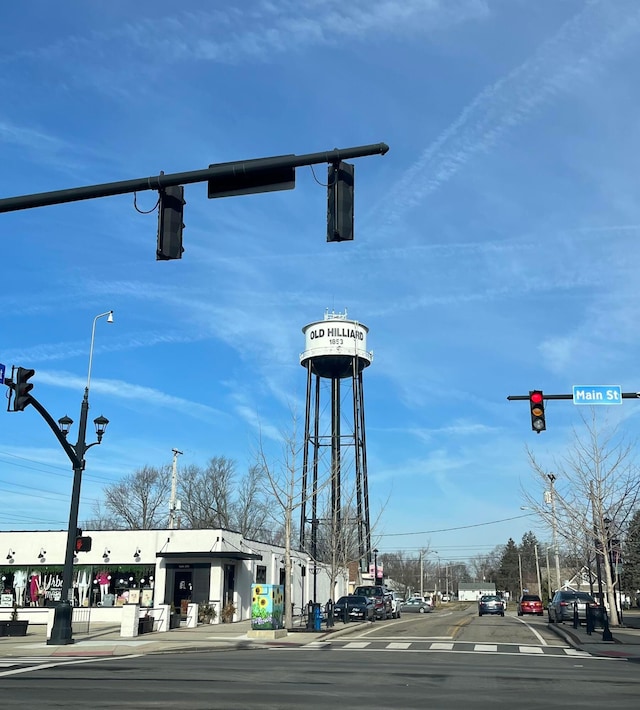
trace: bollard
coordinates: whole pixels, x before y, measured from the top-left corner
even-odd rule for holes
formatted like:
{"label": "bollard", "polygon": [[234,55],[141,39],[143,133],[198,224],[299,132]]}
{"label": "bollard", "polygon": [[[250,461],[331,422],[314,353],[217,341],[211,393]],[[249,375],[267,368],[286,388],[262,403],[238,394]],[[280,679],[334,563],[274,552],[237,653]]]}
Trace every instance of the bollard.
{"label": "bollard", "polygon": [[[576,629],[579,627],[579,622],[578,607],[577,602],[574,602],[573,607],[573,628]],[[587,612],[586,612],[588,615],[588,605],[587,608]]]}
{"label": "bollard", "polygon": [[307,605],[307,619],[306,628],[309,632],[313,630],[314,622],[313,615],[314,617],[314,605],[312,601],[309,601]]}
{"label": "bollard", "polygon": [[585,620],[586,634],[591,635],[594,629],[594,617],[593,612],[591,608],[588,603],[585,606]]}
{"label": "bollard", "polygon": [[606,609],[603,604],[602,608],[603,616],[603,626],[602,641],[613,641],[613,637],[609,627],[608,616]]}
{"label": "bollard", "polygon": [[332,600],[333,599],[329,599],[326,604],[325,608],[326,616],[326,624],[327,628],[334,626],[334,604]]}

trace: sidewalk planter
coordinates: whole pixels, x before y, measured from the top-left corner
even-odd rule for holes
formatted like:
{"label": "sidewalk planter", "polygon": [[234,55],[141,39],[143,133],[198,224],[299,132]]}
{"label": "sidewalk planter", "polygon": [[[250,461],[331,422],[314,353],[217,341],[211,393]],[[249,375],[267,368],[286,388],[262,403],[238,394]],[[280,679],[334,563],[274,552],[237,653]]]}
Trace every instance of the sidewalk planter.
{"label": "sidewalk planter", "polygon": [[139,635],[153,632],[154,617],[150,616],[146,616],[139,619],[138,624],[138,633]]}
{"label": "sidewalk planter", "polygon": [[171,612],[169,620],[169,628],[172,629],[180,628],[181,624],[181,612]]}
{"label": "sidewalk planter", "polygon": [[13,621],[4,621],[0,622],[0,636],[27,636],[28,620],[15,620]]}

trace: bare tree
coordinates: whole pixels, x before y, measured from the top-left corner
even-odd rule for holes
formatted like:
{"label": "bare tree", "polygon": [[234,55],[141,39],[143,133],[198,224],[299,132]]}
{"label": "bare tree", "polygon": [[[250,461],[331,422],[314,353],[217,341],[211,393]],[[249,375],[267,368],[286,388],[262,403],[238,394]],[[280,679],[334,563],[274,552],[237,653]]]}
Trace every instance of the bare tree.
{"label": "bare tree", "polygon": [[292,560],[291,556],[293,527],[293,513],[302,504],[301,481],[298,466],[298,460],[301,450],[301,446],[297,440],[296,420],[294,416],[294,427],[292,432],[282,436],[281,458],[272,463],[267,456],[263,443],[261,433],[259,436],[256,455],[257,463],[266,493],[273,497],[277,511],[282,514],[282,519],[278,519],[273,510],[274,522],[284,525],[284,534],[285,601],[284,620],[285,628],[291,628],[293,621],[293,611],[289,601],[292,597]]}
{"label": "bare tree", "polygon": [[[623,528],[636,508],[640,491],[640,478],[637,467],[631,460],[632,448],[620,434],[616,427],[598,426],[595,409],[593,407],[590,419],[583,417],[584,431],[573,433],[574,442],[567,455],[557,463],[554,475],[557,482],[551,507],[539,503],[543,496],[535,497],[528,488],[523,491],[528,506],[536,512],[549,529],[556,528],[558,536],[569,545],[574,553],[582,549],[584,564],[590,567],[591,559],[598,561],[606,584],[609,608],[616,610],[615,583],[609,561],[609,554],[614,528]],[[546,491],[550,474],[536,459],[531,451],[527,450],[530,464],[541,488]],[[611,625],[618,625],[617,615],[611,615]]]}
{"label": "bare tree", "polygon": [[272,542],[277,532],[267,527],[269,516],[269,507],[264,495],[260,480],[260,469],[256,464],[249,468],[247,473],[241,480],[236,493],[235,499],[231,507],[234,528],[250,539]]}
{"label": "bare tree", "polygon": [[114,523],[114,527],[122,529],[151,529],[165,527],[167,523],[168,512],[167,501],[170,489],[171,467],[167,466],[159,468],[146,466],[123,478],[120,482],[105,487],[104,492],[104,505],[108,518]]}

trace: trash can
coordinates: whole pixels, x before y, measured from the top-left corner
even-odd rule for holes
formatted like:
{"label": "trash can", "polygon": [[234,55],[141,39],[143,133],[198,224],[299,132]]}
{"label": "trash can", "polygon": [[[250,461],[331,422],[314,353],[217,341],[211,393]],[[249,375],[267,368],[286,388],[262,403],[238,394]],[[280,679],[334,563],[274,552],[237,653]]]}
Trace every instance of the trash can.
{"label": "trash can", "polygon": [[321,626],[322,618],[321,607],[319,603],[315,603],[314,606],[314,617],[313,615],[314,622],[313,631],[321,631]]}

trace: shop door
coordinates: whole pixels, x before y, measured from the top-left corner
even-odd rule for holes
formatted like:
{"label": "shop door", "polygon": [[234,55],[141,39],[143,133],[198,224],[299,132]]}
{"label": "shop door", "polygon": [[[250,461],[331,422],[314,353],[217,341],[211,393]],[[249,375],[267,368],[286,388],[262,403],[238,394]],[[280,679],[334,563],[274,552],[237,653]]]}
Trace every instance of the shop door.
{"label": "shop door", "polygon": [[[173,603],[176,611],[182,611],[184,607],[183,602],[187,603],[191,600],[193,587],[192,580],[192,570],[181,570],[179,569],[175,571],[173,598]],[[186,614],[186,608],[184,613]]]}
{"label": "shop door", "polygon": [[224,576],[223,599],[223,606],[227,604],[233,604],[235,588],[235,565],[229,564],[224,564]]}

